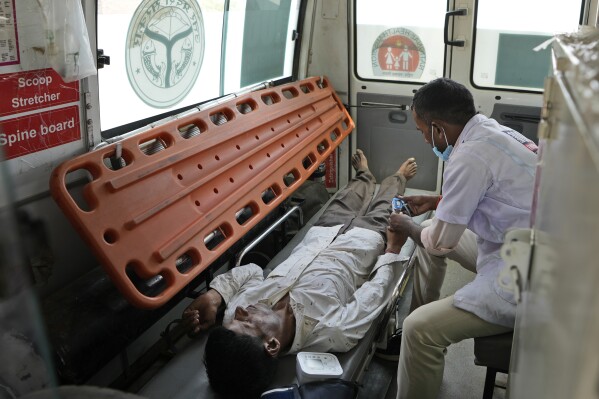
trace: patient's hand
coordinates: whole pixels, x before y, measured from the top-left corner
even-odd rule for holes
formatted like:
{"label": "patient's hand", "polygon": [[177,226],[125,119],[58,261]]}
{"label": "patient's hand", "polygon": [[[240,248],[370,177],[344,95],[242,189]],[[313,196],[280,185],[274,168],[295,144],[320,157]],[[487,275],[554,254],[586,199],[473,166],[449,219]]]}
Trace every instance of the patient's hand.
{"label": "patient's hand", "polygon": [[403,231],[395,231],[388,227],[386,232],[387,240],[387,251],[390,251],[394,253],[400,253],[401,249],[407,240],[408,236],[407,232]]}
{"label": "patient's hand", "polygon": [[215,289],[211,289],[197,298],[184,310],[182,317],[185,324],[187,324],[191,334],[196,334],[211,327],[215,324],[218,311],[223,301],[222,297]]}

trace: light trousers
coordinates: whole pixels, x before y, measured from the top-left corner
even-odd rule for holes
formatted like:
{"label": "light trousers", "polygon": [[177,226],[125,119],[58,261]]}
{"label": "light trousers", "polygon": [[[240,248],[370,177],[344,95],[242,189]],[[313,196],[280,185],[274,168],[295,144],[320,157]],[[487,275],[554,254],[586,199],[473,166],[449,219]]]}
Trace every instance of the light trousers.
{"label": "light trousers", "polygon": [[[472,313],[456,308],[453,304],[453,296],[439,300],[440,292],[446,272],[446,258],[432,255],[427,252],[421,247],[417,247],[417,261],[414,266],[414,287],[412,299],[412,312],[404,321],[397,377],[398,389],[398,399],[437,399],[443,377],[445,355],[449,345],[469,338],[499,334],[510,331],[512,329],[487,322]],[[475,234],[466,229],[455,249],[447,255],[447,258],[454,260],[470,271],[476,272],[477,247]],[[424,221],[423,226],[429,225],[431,221]]]}

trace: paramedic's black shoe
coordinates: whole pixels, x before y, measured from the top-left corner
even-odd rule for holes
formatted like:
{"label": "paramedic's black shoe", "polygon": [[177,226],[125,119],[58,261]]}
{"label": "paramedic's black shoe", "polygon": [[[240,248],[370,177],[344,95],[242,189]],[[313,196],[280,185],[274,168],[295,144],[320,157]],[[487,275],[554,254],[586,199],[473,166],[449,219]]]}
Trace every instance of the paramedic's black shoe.
{"label": "paramedic's black shoe", "polygon": [[374,355],[378,357],[385,360],[397,362],[399,359],[401,343],[402,334],[402,330],[398,330],[397,332],[392,335],[387,341],[387,345],[386,349],[377,348]]}

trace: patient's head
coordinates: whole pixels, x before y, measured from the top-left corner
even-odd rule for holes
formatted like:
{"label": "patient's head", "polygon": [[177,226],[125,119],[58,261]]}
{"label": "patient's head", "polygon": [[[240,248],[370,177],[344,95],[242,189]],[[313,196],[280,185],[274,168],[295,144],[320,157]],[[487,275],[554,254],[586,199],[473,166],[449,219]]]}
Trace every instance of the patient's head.
{"label": "patient's head", "polygon": [[214,390],[229,397],[239,398],[254,397],[265,391],[275,374],[277,358],[269,355],[265,348],[263,340],[259,337],[245,334],[240,334],[223,327],[216,327],[209,335],[205,348],[204,361],[210,384]]}

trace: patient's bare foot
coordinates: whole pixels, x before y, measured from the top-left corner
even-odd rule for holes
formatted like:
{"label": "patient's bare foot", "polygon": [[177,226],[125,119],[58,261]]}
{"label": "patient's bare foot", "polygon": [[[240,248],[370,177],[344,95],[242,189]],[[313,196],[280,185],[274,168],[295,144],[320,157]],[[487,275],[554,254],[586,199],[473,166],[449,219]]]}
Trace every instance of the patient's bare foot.
{"label": "patient's bare foot", "polygon": [[409,180],[413,177],[414,177],[417,171],[417,164],[415,158],[408,158],[400,167],[397,173],[402,175],[407,179],[405,180]]}
{"label": "patient's bare foot", "polygon": [[352,160],[351,160],[353,168],[357,171],[356,172],[369,170],[368,169],[368,165],[366,157],[361,149],[357,149],[355,154],[352,156]]}

